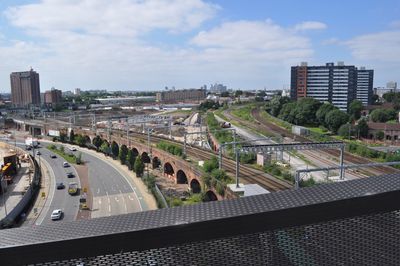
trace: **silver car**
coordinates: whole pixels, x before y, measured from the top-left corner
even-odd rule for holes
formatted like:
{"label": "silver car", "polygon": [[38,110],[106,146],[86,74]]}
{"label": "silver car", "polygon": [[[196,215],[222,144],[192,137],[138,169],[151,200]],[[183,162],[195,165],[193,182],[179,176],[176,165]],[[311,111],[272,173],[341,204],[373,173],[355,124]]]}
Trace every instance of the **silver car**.
{"label": "silver car", "polygon": [[55,211],[54,209],[51,215],[51,219],[54,220],[60,220],[62,218],[63,212],[61,209],[56,209]]}

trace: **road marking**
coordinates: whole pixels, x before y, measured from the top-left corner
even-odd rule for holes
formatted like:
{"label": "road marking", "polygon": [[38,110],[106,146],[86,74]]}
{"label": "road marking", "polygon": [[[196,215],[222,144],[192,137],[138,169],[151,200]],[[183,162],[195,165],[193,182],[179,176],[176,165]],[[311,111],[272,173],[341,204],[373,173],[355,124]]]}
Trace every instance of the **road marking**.
{"label": "road marking", "polygon": [[117,197],[115,197],[115,201],[119,202],[119,198]]}
{"label": "road marking", "polygon": [[130,196],[132,195],[128,195],[129,199],[132,201],[135,199]]}
{"label": "road marking", "polygon": [[100,188],[97,189],[97,194],[100,194]]}
{"label": "road marking", "polygon": [[100,197],[98,201],[99,203],[100,206],[102,203],[102,201]]}

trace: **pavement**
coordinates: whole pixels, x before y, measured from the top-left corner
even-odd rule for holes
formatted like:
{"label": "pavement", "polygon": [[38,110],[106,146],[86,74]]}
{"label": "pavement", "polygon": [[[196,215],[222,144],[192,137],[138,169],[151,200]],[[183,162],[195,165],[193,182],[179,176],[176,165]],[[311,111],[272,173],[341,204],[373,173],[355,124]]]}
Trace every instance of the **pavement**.
{"label": "pavement", "polygon": [[[13,183],[9,184],[7,188],[4,192],[5,193],[0,195],[0,220],[6,217],[6,216],[20,201],[23,197],[27,188],[29,187],[30,183],[30,161],[27,159],[21,162],[21,166],[13,180]],[[10,145],[10,146],[4,143],[0,143],[0,157],[3,158],[4,154],[8,152],[11,147],[14,151],[14,147]],[[21,154],[21,150],[19,150],[17,154]]]}

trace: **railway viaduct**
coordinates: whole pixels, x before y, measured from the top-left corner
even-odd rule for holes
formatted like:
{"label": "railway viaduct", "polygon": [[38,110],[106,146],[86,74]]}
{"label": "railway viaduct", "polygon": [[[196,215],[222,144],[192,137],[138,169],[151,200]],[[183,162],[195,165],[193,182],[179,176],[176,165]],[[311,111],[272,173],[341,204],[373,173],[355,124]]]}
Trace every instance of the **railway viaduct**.
{"label": "railway viaduct", "polygon": [[[120,146],[125,145],[137,155],[141,155],[143,162],[150,165],[153,169],[158,169],[162,172],[164,177],[172,180],[177,184],[187,184],[189,189],[194,193],[200,193],[204,187],[201,176],[202,176],[202,172],[189,162],[177,156],[175,156],[165,151],[150,146],[151,154],[149,154],[148,146],[144,143],[137,141],[128,140],[125,135],[117,133],[118,134],[113,133],[111,136],[111,141],[115,141]],[[28,131],[32,134],[33,133],[46,135],[49,127],[39,121],[31,121],[14,120],[17,129]],[[210,201],[221,200],[224,198],[216,192],[214,188],[210,188],[205,191],[205,198]],[[74,126],[74,133],[90,137],[91,142],[96,135],[92,130],[84,130]],[[96,132],[103,139],[108,139],[108,134],[103,132]],[[232,196],[230,192],[228,197]]]}

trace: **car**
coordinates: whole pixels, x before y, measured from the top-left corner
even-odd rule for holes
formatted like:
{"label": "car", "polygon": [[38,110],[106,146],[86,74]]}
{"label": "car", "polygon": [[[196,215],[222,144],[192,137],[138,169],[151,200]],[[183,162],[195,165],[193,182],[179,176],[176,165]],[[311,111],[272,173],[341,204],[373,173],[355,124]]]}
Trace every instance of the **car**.
{"label": "car", "polygon": [[65,187],[65,185],[61,182],[57,183],[56,184],[56,188],[59,189],[64,189]]}
{"label": "car", "polygon": [[58,157],[54,154],[52,154],[51,153],[50,158],[55,159],[53,158],[57,158]]}
{"label": "car", "polygon": [[56,209],[55,211],[54,209],[51,215],[51,219],[54,220],[60,220],[62,218],[63,212],[61,209]]}
{"label": "car", "polygon": [[76,177],[75,176],[72,172],[68,172],[70,173],[67,173],[67,177],[70,178]]}
{"label": "car", "polygon": [[69,167],[69,163],[67,162],[63,162],[63,167]]}
{"label": "car", "polygon": [[74,147],[69,147],[70,151],[76,151],[76,148]]}
{"label": "car", "polygon": [[38,151],[37,150],[36,155],[41,155],[41,153],[42,152]]}

